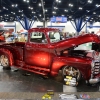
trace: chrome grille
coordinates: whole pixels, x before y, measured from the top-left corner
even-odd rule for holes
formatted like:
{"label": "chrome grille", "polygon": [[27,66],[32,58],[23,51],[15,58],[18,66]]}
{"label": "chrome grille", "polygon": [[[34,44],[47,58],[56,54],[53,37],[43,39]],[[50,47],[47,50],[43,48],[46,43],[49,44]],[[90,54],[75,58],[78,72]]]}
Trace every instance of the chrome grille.
{"label": "chrome grille", "polygon": [[100,72],[100,62],[99,61],[95,61],[94,63],[93,74],[99,74]]}

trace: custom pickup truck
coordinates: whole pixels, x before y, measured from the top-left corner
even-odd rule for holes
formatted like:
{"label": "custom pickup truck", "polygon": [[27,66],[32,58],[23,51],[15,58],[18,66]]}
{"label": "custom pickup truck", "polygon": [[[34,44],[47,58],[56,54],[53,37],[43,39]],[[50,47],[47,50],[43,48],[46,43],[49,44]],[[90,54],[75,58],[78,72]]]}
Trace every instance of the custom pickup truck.
{"label": "custom pickup truck", "polygon": [[82,76],[86,81],[90,83],[90,84],[99,82],[100,78],[100,56],[97,48],[97,51],[93,50],[78,50],[74,48],[76,48],[80,45],[86,43],[92,42],[98,44],[99,47],[100,39],[97,35],[93,34],[88,34],[77,36],[72,38],[64,39],[62,34],[61,33],[58,29],[48,28],[33,28],[28,31],[27,41],[25,42],[20,42],[8,43],[4,42],[0,43],[0,61],[1,67],[2,65],[4,69],[10,69],[12,65],[13,66],[29,71],[46,76],[49,75],[55,77],[59,72],[61,69],[63,77],[65,75],[76,77],[78,81],[81,77]]}

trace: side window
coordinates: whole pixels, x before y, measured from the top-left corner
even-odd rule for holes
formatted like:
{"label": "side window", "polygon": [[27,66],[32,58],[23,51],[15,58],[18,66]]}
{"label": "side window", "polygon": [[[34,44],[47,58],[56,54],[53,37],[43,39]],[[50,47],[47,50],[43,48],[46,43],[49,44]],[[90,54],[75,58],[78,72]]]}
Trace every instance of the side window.
{"label": "side window", "polygon": [[41,43],[47,43],[47,41],[45,37],[44,33],[40,32],[32,32],[30,38],[30,42]]}

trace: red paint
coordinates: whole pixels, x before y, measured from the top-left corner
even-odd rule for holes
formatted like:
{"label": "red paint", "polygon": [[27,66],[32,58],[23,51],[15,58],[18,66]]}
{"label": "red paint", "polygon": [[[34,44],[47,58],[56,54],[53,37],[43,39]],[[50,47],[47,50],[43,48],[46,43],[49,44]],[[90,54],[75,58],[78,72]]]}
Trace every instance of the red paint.
{"label": "red paint", "polygon": [[[71,56],[67,55],[67,52],[65,55],[61,55],[61,51],[67,49],[71,47],[76,46],[83,43],[92,42],[100,43],[100,40],[98,36],[94,34],[89,34],[83,35],[68,39],[59,41],[60,42],[50,43],[50,40],[48,34],[49,31],[58,31],[58,29],[44,28],[34,28],[29,30],[28,39],[29,40],[25,43],[17,42],[18,43],[6,44],[2,44],[0,47],[3,48],[3,52],[8,52],[8,53],[10,57],[10,61],[11,65],[13,64],[11,59],[15,60],[14,61],[14,66],[22,68],[22,69],[30,71],[38,74],[47,75],[55,76],[57,75],[59,70],[65,66],[72,66],[80,70],[80,71],[85,79],[88,80],[90,78],[91,72],[91,62],[93,59],[89,57],[85,57]],[[47,40],[47,43],[36,43],[30,42],[30,37],[32,32],[40,32],[44,33],[45,36]],[[13,59],[12,57],[13,54]],[[1,52],[1,48],[0,50]]]}

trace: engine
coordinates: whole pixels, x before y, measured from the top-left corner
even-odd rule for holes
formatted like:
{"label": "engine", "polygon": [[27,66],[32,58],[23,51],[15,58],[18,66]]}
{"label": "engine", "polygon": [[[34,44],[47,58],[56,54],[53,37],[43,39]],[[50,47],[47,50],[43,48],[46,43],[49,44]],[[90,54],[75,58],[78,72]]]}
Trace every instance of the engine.
{"label": "engine", "polygon": [[98,83],[100,81],[100,77],[95,77],[98,76],[100,73],[100,53],[98,52],[94,52],[92,53],[93,59],[93,60],[91,64],[91,77],[89,81],[89,83],[94,84],[94,83]]}

